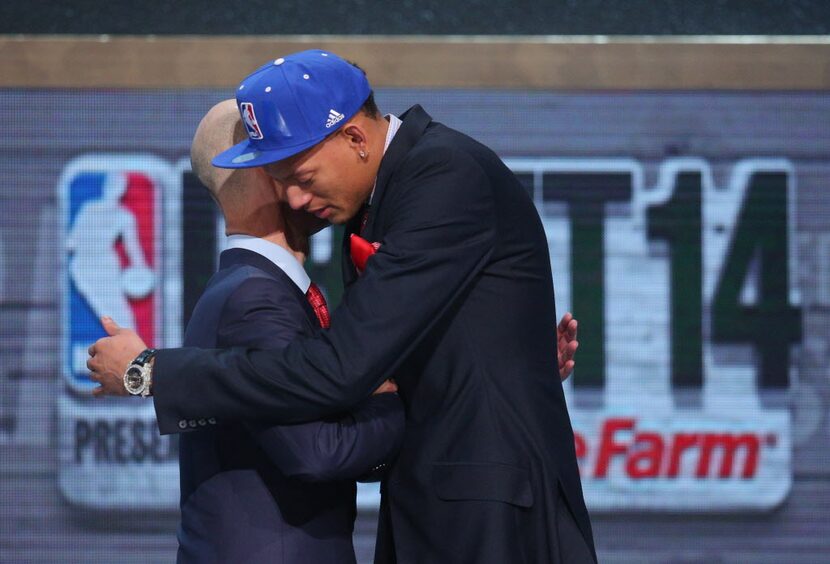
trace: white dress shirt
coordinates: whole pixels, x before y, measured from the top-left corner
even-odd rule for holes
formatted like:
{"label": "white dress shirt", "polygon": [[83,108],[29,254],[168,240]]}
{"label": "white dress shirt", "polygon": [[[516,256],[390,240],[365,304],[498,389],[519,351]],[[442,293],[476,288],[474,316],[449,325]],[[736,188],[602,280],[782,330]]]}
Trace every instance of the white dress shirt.
{"label": "white dress shirt", "polygon": [[[402,121],[396,116],[392,114],[387,114],[385,117],[389,120],[389,125],[383,150],[384,155],[401,125]],[[369,205],[371,205],[375,190],[376,185],[376,181],[369,199]]]}
{"label": "white dress shirt", "polygon": [[293,254],[283,247],[264,239],[247,235],[234,234],[227,237],[227,249],[236,248],[246,249],[262,256],[269,260],[284,272],[297,286],[304,294],[308,291],[311,281],[300,262]]}

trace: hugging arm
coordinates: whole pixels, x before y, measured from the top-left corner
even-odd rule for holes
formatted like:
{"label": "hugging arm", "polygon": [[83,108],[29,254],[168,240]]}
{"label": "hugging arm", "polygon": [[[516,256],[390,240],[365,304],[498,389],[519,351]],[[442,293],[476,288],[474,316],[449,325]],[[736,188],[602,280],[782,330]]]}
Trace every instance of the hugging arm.
{"label": "hugging arm", "polygon": [[[396,454],[403,436],[404,424],[403,406],[397,394],[387,393],[372,396],[349,411],[324,420],[290,425],[276,425],[246,421],[246,427],[269,458],[285,475],[311,481],[354,480],[378,468],[384,467]],[[285,295],[284,290],[266,278],[252,278],[239,287],[224,306],[217,344],[223,347],[235,345],[278,349],[284,347],[299,334],[306,319],[306,313],[293,296]]]}
{"label": "hugging arm", "polygon": [[[332,317],[331,328],[311,338],[298,338],[282,349],[235,348],[228,350],[175,349],[159,351],[155,359],[153,393],[161,433],[178,432],[178,420],[208,417],[239,420],[244,419],[288,423],[318,419],[354,407],[388,377],[475,279],[488,260],[495,240],[494,202],[486,176],[472,158],[462,153],[431,150],[409,157],[400,172],[405,180],[386,193],[383,205],[389,219],[381,248],[371,259],[359,281],[352,285]],[[198,402],[191,392],[200,389]]]}

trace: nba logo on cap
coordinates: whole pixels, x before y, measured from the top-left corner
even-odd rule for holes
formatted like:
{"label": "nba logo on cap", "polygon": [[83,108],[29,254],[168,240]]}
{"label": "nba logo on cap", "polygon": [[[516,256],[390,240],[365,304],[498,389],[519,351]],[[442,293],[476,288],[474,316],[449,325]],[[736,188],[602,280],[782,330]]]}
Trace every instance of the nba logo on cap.
{"label": "nba logo on cap", "polygon": [[256,117],[253,104],[249,102],[242,102],[240,105],[240,112],[241,114],[250,139],[260,140],[264,138]]}
{"label": "nba logo on cap", "polygon": [[162,215],[162,182],[151,162],[115,156],[98,155],[79,158],[68,165],[58,185],[62,203],[62,224],[66,244],[63,251],[63,346],[62,363],[64,376],[72,389],[81,392],[94,388],[96,384],[89,379],[86,361],[88,347],[106,334],[98,318],[105,315],[111,317],[121,326],[135,330],[149,346],[160,346],[160,314],[163,297],[160,262],[161,250],[160,223]]}

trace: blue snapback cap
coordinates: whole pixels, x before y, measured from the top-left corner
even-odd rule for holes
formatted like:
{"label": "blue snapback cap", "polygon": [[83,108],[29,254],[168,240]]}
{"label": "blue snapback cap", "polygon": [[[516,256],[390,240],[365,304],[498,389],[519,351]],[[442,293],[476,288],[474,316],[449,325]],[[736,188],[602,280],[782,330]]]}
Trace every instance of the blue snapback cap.
{"label": "blue snapback cap", "polygon": [[247,168],[260,166],[285,159],[317,144],[357,113],[371,93],[371,89],[363,71],[334,54],[319,50],[307,50],[276,59],[262,66],[243,80],[237,90],[237,105],[249,138],[216,156],[212,161],[213,166],[223,168]]}

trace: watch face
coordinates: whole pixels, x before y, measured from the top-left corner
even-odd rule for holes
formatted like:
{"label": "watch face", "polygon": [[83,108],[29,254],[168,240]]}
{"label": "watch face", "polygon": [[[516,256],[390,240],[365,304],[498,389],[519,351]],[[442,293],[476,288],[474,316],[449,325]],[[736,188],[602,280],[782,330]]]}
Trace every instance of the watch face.
{"label": "watch face", "polygon": [[127,371],[125,375],[125,386],[130,394],[137,394],[141,392],[145,383],[144,376],[140,367],[135,366],[131,366]]}

